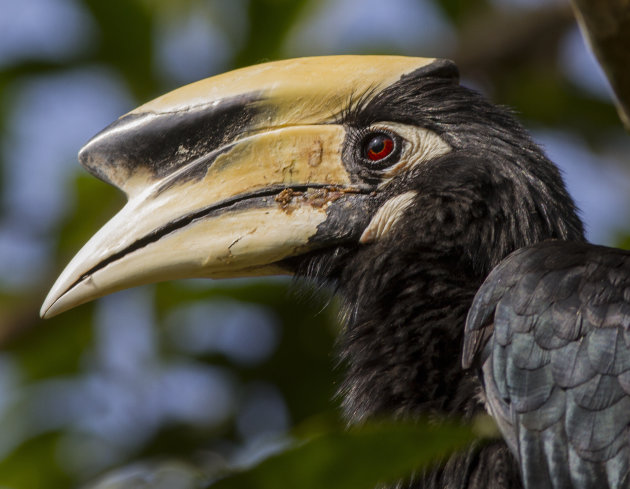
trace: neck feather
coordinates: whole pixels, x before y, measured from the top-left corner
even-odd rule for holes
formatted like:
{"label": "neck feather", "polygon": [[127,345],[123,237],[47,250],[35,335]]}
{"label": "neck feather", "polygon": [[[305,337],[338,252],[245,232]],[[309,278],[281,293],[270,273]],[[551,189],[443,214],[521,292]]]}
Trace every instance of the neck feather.
{"label": "neck feather", "polygon": [[430,250],[401,251],[388,253],[373,249],[356,255],[340,276],[339,291],[343,301],[346,327],[339,340],[340,357],[346,368],[346,377],[341,389],[345,413],[351,422],[358,422],[373,416],[411,417],[430,414],[468,416],[477,408],[476,393],[478,382],[461,368],[461,349],[465,318],[475,293],[481,281],[462,271],[462,264],[455,259]]}

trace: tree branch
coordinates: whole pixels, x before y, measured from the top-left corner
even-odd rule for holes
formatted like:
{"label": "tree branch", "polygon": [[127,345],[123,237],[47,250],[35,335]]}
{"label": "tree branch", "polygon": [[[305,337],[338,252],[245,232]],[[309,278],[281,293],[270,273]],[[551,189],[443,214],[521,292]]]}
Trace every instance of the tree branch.
{"label": "tree branch", "polygon": [[572,0],[575,14],[583,34],[587,40],[601,65],[608,79],[617,98],[617,107],[619,115],[626,129],[630,132],[630,0]]}

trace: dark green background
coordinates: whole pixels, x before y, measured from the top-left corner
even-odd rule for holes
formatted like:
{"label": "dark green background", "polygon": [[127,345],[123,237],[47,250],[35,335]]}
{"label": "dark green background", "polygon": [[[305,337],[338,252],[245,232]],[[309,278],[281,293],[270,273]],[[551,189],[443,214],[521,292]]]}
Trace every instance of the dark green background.
{"label": "dark green background", "polygon": [[[24,489],[70,487],[91,481],[109,469],[140,461],[150,463],[152,469],[127,469],[130,479],[158,467],[187,481],[198,469],[202,479],[223,472],[225,465],[263,452],[289,440],[327,434],[233,482],[231,487],[273,487],[273,477],[307,478],[312,484],[299,487],[333,487],[331,479],[346,487],[371,487],[374,474],[399,475],[439,449],[423,429],[386,428],[355,436],[341,434],[335,389],[341,374],[335,363],[333,341],[338,328],[335,301],[326,293],[286,279],[231,281],[226,283],[184,282],[160,284],[97,304],[88,304],[48,321],[39,320],[38,309],[49,286],[74,253],[124,202],[118,191],[86,175],[76,163],[66,188],[69,203],[60,219],[40,227],[36,238],[50,244],[46,267],[20,287],[0,278],[0,403],[0,487]],[[588,152],[590,158],[622,169],[630,146],[609,100],[590,91],[562,66],[563,46],[575,28],[570,8],[564,2],[503,2],[442,0],[427,2],[442,17],[446,31],[437,31],[435,41],[417,34],[423,30],[433,32],[437,26],[419,24],[411,30],[389,34],[383,11],[361,16],[360,39],[335,48],[334,52],[377,53],[451,57],[459,64],[465,82],[485,92],[493,101],[514,107],[529,128],[579,143],[576,150]],[[33,53],[7,61],[0,67],[0,162],[3,203],[0,229],[9,240],[14,226],[30,227],[8,198],[7,165],[21,164],[7,156],[19,109],[16,96],[24,85],[86,68],[104,68],[128,90],[128,109],[190,80],[163,67],[155,47],[166,42],[163,26],[188,20],[210,24],[226,45],[221,62],[193,67],[199,77],[236,67],[296,55],[331,54],[330,42],[317,43],[318,27],[311,28],[311,43],[296,43],[296,30],[305,29],[325,2],[298,0],[205,1],[77,0],[90,20],[85,44],[58,58]],[[183,313],[203,301],[216,310],[259,305],[272,323],[273,349],[255,361],[235,361],[234,355],[210,349],[192,353],[174,341],[180,321],[193,321]],[[181,383],[193,382],[192,373],[219,375],[229,387],[230,399],[227,414],[217,421],[205,416],[156,416],[152,409],[166,401],[159,397],[161,375],[182,368]],[[150,337],[151,352],[133,360],[134,378],[123,368],[103,363],[103,313],[134,301],[140,300],[148,317],[127,316],[121,330],[136,331],[135,321],[144,322],[139,334]],[[101,415],[105,428],[118,419],[144,426],[151,415],[156,417],[139,439],[117,445],[115,437],[102,436],[84,419],[98,420]],[[262,402],[271,399],[270,432],[261,426],[244,431],[238,424],[252,407],[252,395]],[[630,224],[612,229],[606,239],[610,244],[629,245]],[[111,403],[83,399],[83,393],[100,389],[98,382],[107,383]],[[437,438],[446,445],[467,439],[467,432],[450,428]],[[126,397],[129,392],[142,392],[145,382],[139,372],[155,373],[149,397]],[[352,11],[335,9],[336,2],[330,1],[331,24],[337,15],[352,16]],[[210,395],[202,384],[190,383],[193,394]],[[244,325],[245,340],[256,342],[256,333]],[[362,447],[377,447],[377,456],[364,453]],[[38,145],[38,134],[33,130],[32,145]],[[195,321],[219,321],[215,315]],[[279,410],[280,421],[274,424],[274,409]],[[21,23],[20,12],[10,22]],[[117,345],[105,345],[111,355]],[[322,40],[328,34],[320,25]]]}

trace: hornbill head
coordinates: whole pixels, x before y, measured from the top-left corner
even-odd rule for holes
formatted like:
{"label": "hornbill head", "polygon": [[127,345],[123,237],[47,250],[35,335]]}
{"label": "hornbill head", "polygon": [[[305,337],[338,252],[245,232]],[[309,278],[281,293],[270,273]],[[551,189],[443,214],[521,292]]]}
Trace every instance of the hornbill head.
{"label": "hornbill head", "polygon": [[[470,255],[469,266],[483,275],[508,251],[545,235],[567,236],[567,226],[582,230],[558,174],[507,112],[488,103],[476,93],[459,86],[456,65],[446,60],[377,56],[338,56],[280,61],[245,68],[194,83],[157,98],[119,119],[93,138],[80,152],[79,161],[94,175],[124,190],[129,202],[78,253],[56,281],[40,312],[46,318],[95,298],[127,287],[175,278],[198,277],[213,278],[293,273],[310,258],[342,249],[359,251],[405,230],[404,241],[420,240],[428,246],[441,246],[453,251],[465,241],[462,257]],[[559,204],[571,222],[556,222],[552,195],[560,195]],[[484,242],[489,250],[482,252],[478,249]],[[536,215],[536,226],[526,216]],[[513,211],[517,194],[519,211]]]}

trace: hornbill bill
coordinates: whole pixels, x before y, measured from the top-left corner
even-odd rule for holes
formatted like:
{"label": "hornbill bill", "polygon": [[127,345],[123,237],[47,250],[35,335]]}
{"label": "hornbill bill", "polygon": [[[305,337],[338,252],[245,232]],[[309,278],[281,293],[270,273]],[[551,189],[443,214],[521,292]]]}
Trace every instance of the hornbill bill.
{"label": "hornbill bill", "polygon": [[59,277],[41,309],[45,318],[105,294],[131,286],[174,278],[251,276],[283,273],[306,277],[333,286],[343,302],[340,350],[348,371],[342,387],[344,413],[353,424],[378,415],[412,419],[420,415],[456,416],[467,419],[486,408],[496,420],[505,439],[473,446],[418,477],[405,488],[580,488],[629,487],[630,460],[628,433],[630,413],[630,255],[623,251],[586,244],[580,219],[558,171],[509,112],[459,84],[456,66],[448,60],[400,57],[342,56],[279,61],[233,71],[175,90],[123,116],[91,140],[80,152],[80,161],[92,174],[124,190],[129,202],[79,252]]}

